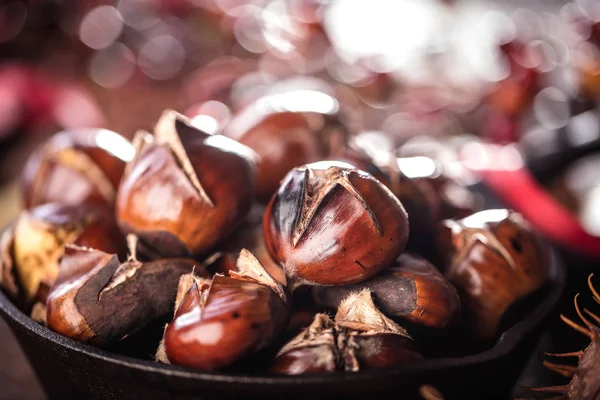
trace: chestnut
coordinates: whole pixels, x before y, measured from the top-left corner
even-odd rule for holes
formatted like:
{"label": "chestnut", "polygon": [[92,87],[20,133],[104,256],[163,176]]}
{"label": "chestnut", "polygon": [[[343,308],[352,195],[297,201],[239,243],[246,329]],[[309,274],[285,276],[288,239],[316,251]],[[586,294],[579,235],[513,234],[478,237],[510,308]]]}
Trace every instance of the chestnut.
{"label": "chestnut", "polygon": [[27,308],[35,301],[45,303],[46,296],[58,273],[58,262],[64,252],[65,245],[70,244],[102,250],[107,252],[121,254],[125,253],[124,241],[111,213],[107,208],[91,205],[46,204],[22,212],[10,228],[3,234],[1,242],[2,252],[2,284],[13,297],[22,297]]}
{"label": "chestnut", "polygon": [[22,177],[22,191],[25,207],[30,208],[47,203],[81,204],[90,203],[113,206],[117,188],[127,162],[133,158],[135,150],[130,142],[118,134],[109,130],[88,128],[90,129],[69,130],[60,132],[51,137],[30,156],[23,170]]}
{"label": "chestnut", "polygon": [[222,135],[210,135],[198,129],[186,117],[168,109],[162,115],[155,129],[154,136],[140,132],[135,141],[138,150],[135,158],[128,164],[117,194],[116,211],[119,224],[123,232],[137,234],[143,247],[163,256],[171,257],[195,255],[205,255],[218,241],[232,232],[250,210],[255,197],[254,169],[255,165],[255,154],[248,148]]}
{"label": "chestnut", "polygon": [[313,293],[316,303],[331,309],[337,309],[342,300],[352,293],[365,289],[369,289],[378,308],[387,316],[396,320],[404,320],[417,325],[431,328],[444,329],[457,322],[460,316],[461,308],[460,299],[454,286],[448,282],[442,273],[427,260],[415,255],[404,253],[391,266],[369,280],[346,286],[324,287],[313,287]]}
{"label": "chestnut", "polygon": [[243,250],[237,262],[238,271],[230,271],[229,276],[215,275],[209,284],[193,283],[178,305],[173,321],[166,328],[164,338],[164,348],[166,356],[171,363],[202,369],[213,370],[227,367],[250,356],[270,344],[283,330],[287,324],[289,317],[288,299],[284,287],[265,271],[257,259],[248,250]]}
{"label": "chestnut", "polygon": [[439,231],[439,241],[442,254],[448,255],[445,261],[445,272],[447,277],[457,288],[462,299],[464,319],[476,336],[482,339],[490,339],[497,333],[501,317],[508,308],[518,300],[534,292],[545,283],[548,275],[548,250],[540,241],[520,214],[504,209],[481,211],[459,221],[447,220],[442,222]]}
{"label": "chestnut", "polygon": [[271,200],[265,212],[263,224],[267,248],[273,259],[284,268],[289,287],[293,290],[301,285],[342,285],[355,283],[367,279],[391,264],[403,250],[408,238],[408,218],[402,205],[387,187],[367,173],[356,169],[351,165],[338,162],[324,161],[298,167],[289,172],[277,193]]}
{"label": "chestnut", "polygon": [[270,371],[276,374],[293,375],[342,371],[355,371],[395,365],[406,362],[422,359],[421,355],[415,350],[411,339],[405,330],[381,313],[374,305],[369,290],[351,294],[341,303],[334,322],[327,315],[317,314],[312,324],[282,348],[276,357]]}
{"label": "chestnut", "polygon": [[178,283],[181,276],[194,270],[198,274],[209,275],[205,271],[196,267],[196,261],[191,259],[163,259],[142,263],[136,259],[134,244],[130,257],[123,263],[119,262],[118,256],[98,250],[71,245],[67,245],[55,284],[50,291],[47,302],[47,324],[49,328],[63,335],[82,342],[102,347],[120,340],[168,314],[176,298]]}
{"label": "chestnut", "polygon": [[336,115],[339,107],[337,100],[328,94],[315,90],[289,90],[283,92],[263,96],[237,114],[225,128],[223,134],[248,146],[258,153],[261,159],[257,173],[257,190],[259,199],[267,202],[276,191],[282,179],[292,168],[305,164],[329,158],[343,147],[348,133]]}

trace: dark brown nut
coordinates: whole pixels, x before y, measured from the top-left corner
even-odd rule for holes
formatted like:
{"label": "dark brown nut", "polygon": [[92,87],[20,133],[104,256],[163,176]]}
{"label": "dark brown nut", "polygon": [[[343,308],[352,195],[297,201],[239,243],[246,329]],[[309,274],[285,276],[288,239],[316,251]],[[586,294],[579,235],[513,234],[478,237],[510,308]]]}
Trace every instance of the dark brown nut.
{"label": "dark brown nut", "polygon": [[197,273],[209,276],[205,271],[195,268],[196,262],[191,259],[163,259],[144,263],[137,261],[134,255],[122,264],[116,255],[92,249],[68,245],[61,262],[58,277],[48,296],[47,307],[47,323],[49,328],[61,334],[82,342],[104,347],[140,330],[157,320],[168,316],[176,297],[178,283],[181,276],[195,269]]}
{"label": "dark brown nut", "polygon": [[278,374],[291,375],[340,371],[355,371],[390,366],[422,359],[421,355],[415,350],[411,339],[405,330],[381,313],[375,306],[368,289],[348,296],[341,304],[335,318],[335,322],[323,314],[318,314],[309,328],[304,331],[282,348],[274,361],[271,372]]}
{"label": "dark brown nut", "polygon": [[456,290],[432,264],[423,258],[405,253],[400,256],[393,265],[371,279],[353,285],[329,287],[313,287],[313,293],[317,304],[336,310],[342,300],[352,293],[366,289],[370,290],[377,307],[387,316],[396,320],[405,320],[417,325],[432,328],[443,329],[448,327],[459,320],[461,309],[460,299]]}
{"label": "dark brown nut", "polygon": [[45,302],[48,291],[53,284],[59,271],[58,263],[64,252],[65,244],[73,244],[118,254],[125,255],[125,242],[110,211],[106,208],[92,205],[71,205],[47,204],[22,212],[12,226],[3,234],[2,245],[2,278],[0,282],[13,296],[22,296],[27,309],[34,301]]}
{"label": "dark brown nut", "polygon": [[194,127],[186,117],[169,110],[164,112],[155,129],[154,137],[141,133],[136,140],[137,156],[128,164],[117,195],[117,219],[124,232],[136,234],[145,248],[163,256],[205,255],[216,243],[234,230],[241,222],[252,206],[255,196],[254,174],[255,156],[252,150],[224,136],[207,134]]}
{"label": "dark brown nut", "polygon": [[305,164],[329,158],[344,145],[348,133],[337,117],[339,106],[337,100],[328,94],[315,90],[289,90],[282,92],[263,96],[236,115],[222,133],[248,146],[257,152],[261,159],[258,170],[257,186],[259,199],[266,201],[275,193],[281,181],[292,168]]}
{"label": "dark brown nut", "polygon": [[113,206],[117,188],[127,162],[133,158],[135,151],[131,143],[117,133],[104,129],[90,129],[62,131],[53,136],[30,156],[23,170],[22,179],[22,190],[25,207],[30,208],[47,203],[58,203],[78,205],[84,203],[92,203]]}
{"label": "dark brown nut", "polygon": [[284,329],[289,319],[288,299],[283,286],[267,273],[254,256],[247,251],[242,251],[237,263],[238,272],[229,271],[229,277],[215,275],[209,284],[193,283],[177,308],[174,319],[165,330],[164,347],[166,355],[171,363],[202,369],[211,370],[224,368],[250,356],[270,344]]}
{"label": "dark brown nut", "polygon": [[464,319],[478,338],[489,339],[496,335],[502,315],[513,303],[537,290],[546,282],[548,274],[548,249],[539,240],[519,214],[503,209],[481,211],[459,221],[445,220],[440,227],[439,238],[441,253],[448,256],[445,262],[445,273],[448,278],[457,288],[462,299]]}
{"label": "dark brown nut", "polygon": [[287,175],[282,185],[267,207],[263,222],[266,244],[272,259],[284,268],[289,286],[292,290],[301,285],[342,285],[355,283],[369,278],[391,264],[403,250],[408,238],[408,219],[402,205],[387,187],[368,174],[344,163],[325,161],[296,168]]}

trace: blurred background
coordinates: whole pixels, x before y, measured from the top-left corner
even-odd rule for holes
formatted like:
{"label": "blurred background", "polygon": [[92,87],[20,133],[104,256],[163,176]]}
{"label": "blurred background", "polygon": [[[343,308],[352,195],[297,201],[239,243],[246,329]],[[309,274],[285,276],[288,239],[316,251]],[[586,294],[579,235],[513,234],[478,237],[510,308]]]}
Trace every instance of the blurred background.
{"label": "blurred background", "polygon": [[[427,154],[443,164],[446,172],[463,185],[474,185],[484,178],[511,207],[522,205],[521,187],[507,184],[511,177],[481,171],[528,169],[538,188],[588,237],[600,236],[600,145],[600,122],[597,103],[600,92],[600,3],[596,0],[559,1],[391,0],[115,0],[3,0],[0,4],[0,227],[10,222],[20,208],[18,177],[28,154],[48,136],[60,130],[89,126],[109,128],[130,138],[139,129],[151,129],[164,108],[172,108],[190,116],[208,132],[218,132],[229,120],[265,94],[283,93],[292,87],[323,92],[337,99],[340,119],[354,135],[367,143],[404,155]],[[43,395],[6,326],[0,323],[0,399],[44,399]],[[553,210],[536,212],[545,233],[559,245],[569,263],[594,267],[600,250],[592,239],[587,248],[576,247],[556,229]],[[328,108],[329,103],[311,105]],[[450,195],[460,199],[459,190]]]}

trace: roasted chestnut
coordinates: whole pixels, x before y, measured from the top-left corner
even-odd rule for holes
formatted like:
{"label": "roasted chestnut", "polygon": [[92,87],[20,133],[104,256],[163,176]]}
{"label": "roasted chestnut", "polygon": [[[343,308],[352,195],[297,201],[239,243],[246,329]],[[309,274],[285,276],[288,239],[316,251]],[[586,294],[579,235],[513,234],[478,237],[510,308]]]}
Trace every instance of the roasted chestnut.
{"label": "roasted chestnut", "polygon": [[314,287],[313,292],[316,303],[331,309],[337,309],[342,300],[352,293],[365,289],[369,289],[378,308],[387,316],[396,320],[404,320],[420,326],[443,329],[458,321],[461,309],[460,299],[456,290],[432,264],[423,258],[410,254],[404,253],[391,266],[369,280],[346,286],[324,287]]}
{"label": "roasted chestnut", "polygon": [[374,305],[369,289],[348,296],[340,305],[334,321],[324,314],[318,314],[310,326],[282,348],[276,358],[270,371],[277,374],[293,375],[342,371],[355,371],[390,366],[423,358],[415,349],[411,339],[405,330],[383,315]]}
{"label": "roasted chestnut", "polygon": [[117,133],[104,129],[91,129],[84,129],[63,131],[56,134],[34,152],[29,158],[23,170],[22,179],[22,190],[25,207],[29,208],[52,202],[78,205],[84,203],[92,203],[113,206],[117,188],[127,162],[133,158],[135,151],[131,143]]}
{"label": "roasted chestnut", "polygon": [[44,303],[48,292],[58,273],[58,264],[67,243],[123,255],[125,251],[125,243],[110,211],[104,207],[89,205],[73,205],[47,204],[22,212],[11,227],[3,235],[1,261],[3,274],[1,283],[13,297],[23,296],[26,306],[30,306],[35,301]]}
{"label": "roasted chestnut", "polygon": [[259,154],[261,159],[258,170],[257,186],[259,200],[268,201],[273,194],[288,171],[297,166],[329,158],[344,145],[347,134],[345,128],[337,118],[339,106],[336,99],[325,93],[313,90],[292,90],[269,95],[260,98],[236,115],[226,127],[223,134],[249,146]]}
{"label": "roasted chestnut", "polygon": [[351,284],[367,279],[392,263],[405,247],[408,237],[408,218],[402,205],[387,187],[367,173],[345,163],[325,161],[294,168],[286,177],[282,185],[269,204],[265,213],[263,223],[267,248],[273,259],[283,267],[290,287],[294,289],[301,285],[338,285]]}
{"label": "roasted chestnut", "polygon": [[119,225],[124,232],[136,234],[145,248],[163,256],[205,255],[221,239],[233,231],[241,222],[250,209],[255,197],[254,168],[255,156],[252,150],[224,136],[207,134],[198,129],[185,117],[173,111],[167,110],[162,115],[155,129],[154,136],[140,132],[136,139],[137,155],[128,165],[117,194],[116,208]]}
{"label": "roasted chestnut", "polygon": [[167,316],[176,298],[178,283],[181,276],[194,270],[196,274],[209,277],[205,271],[196,267],[196,262],[191,259],[163,259],[143,263],[138,261],[134,252],[124,264],[120,262],[116,254],[110,254],[99,250],[71,245],[67,245],[56,281],[48,296],[47,305],[47,324],[49,328],[61,334],[79,341],[99,346],[105,346],[120,340],[159,319]]}
{"label": "roasted chestnut", "polygon": [[481,211],[459,221],[445,220],[440,227],[439,238],[441,254],[446,255],[445,268],[446,277],[457,287],[462,299],[464,319],[476,336],[485,339],[492,338],[497,333],[500,321],[505,311],[518,300],[534,292],[544,284],[548,275],[548,251],[531,230],[525,220],[517,213],[504,209]]}
{"label": "roasted chestnut", "polygon": [[243,250],[237,262],[238,271],[230,271],[228,277],[217,274],[209,284],[193,283],[177,307],[173,321],[167,327],[164,337],[164,347],[166,356],[171,363],[209,370],[220,369],[231,365],[255,353],[269,344],[280,334],[287,324],[289,317],[288,299],[284,287],[266,272],[255,257],[248,250]]}

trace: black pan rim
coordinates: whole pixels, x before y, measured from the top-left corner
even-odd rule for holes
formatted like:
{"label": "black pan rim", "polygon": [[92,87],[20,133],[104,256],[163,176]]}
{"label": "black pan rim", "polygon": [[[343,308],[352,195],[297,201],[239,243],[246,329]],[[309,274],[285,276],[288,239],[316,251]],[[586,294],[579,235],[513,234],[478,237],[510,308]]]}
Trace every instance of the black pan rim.
{"label": "black pan rim", "polygon": [[289,376],[238,374],[228,374],[221,372],[200,371],[185,367],[159,363],[148,360],[138,359],[110,352],[87,345],[61,335],[35,322],[15,306],[0,289],[0,314],[21,328],[45,341],[52,342],[71,351],[83,354],[91,358],[148,373],[197,381],[237,384],[266,385],[272,386],[317,385],[336,383],[347,381],[368,381],[377,376],[408,376],[428,372],[440,371],[451,368],[458,368],[488,362],[509,356],[524,338],[549,315],[560,299],[564,290],[566,274],[565,266],[559,258],[555,250],[552,250],[550,261],[549,289],[547,294],[529,315],[506,330],[499,338],[493,347],[481,353],[460,357],[428,359],[400,365],[394,367],[349,373],[341,372],[319,375]]}

